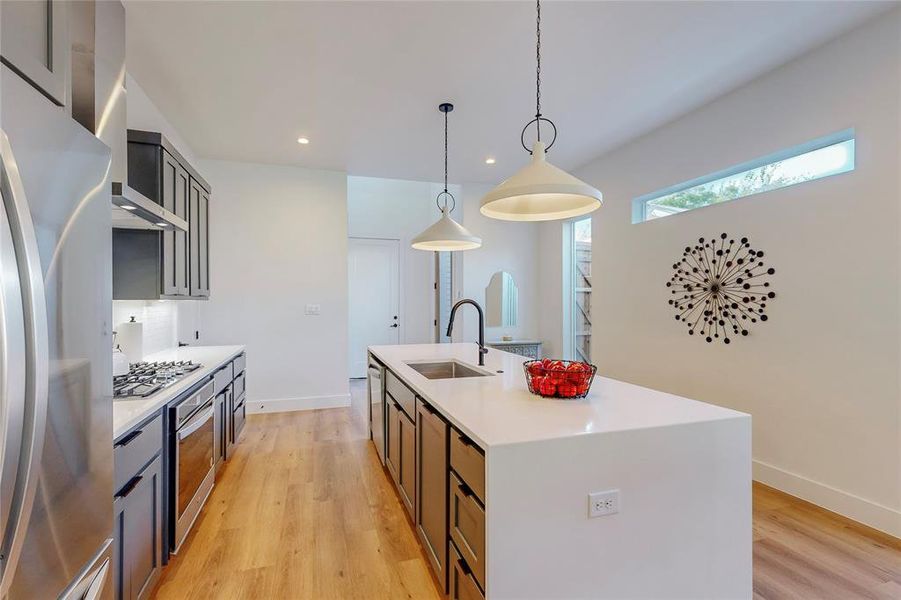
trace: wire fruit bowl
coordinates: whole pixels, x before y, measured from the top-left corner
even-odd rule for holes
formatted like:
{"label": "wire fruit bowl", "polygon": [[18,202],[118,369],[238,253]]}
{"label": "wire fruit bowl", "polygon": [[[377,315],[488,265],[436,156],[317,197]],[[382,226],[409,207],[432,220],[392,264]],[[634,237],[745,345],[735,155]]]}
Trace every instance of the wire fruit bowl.
{"label": "wire fruit bowl", "polygon": [[547,398],[576,399],[585,398],[590,390],[597,369],[595,365],[578,361],[572,361],[543,359],[527,361],[522,364],[528,387],[531,393]]}

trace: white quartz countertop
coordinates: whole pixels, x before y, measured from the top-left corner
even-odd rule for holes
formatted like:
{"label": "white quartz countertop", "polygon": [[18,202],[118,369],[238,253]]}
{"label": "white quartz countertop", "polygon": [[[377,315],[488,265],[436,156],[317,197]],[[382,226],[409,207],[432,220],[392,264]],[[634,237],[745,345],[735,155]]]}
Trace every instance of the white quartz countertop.
{"label": "white quartz countertop", "polygon": [[143,360],[148,362],[157,361],[190,361],[201,364],[202,366],[174,384],[146,398],[113,400],[113,439],[119,438],[146,418],[160,409],[199,381],[207,377],[245,350],[244,345],[230,345],[228,346],[187,346],[169,349],[146,356]]}
{"label": "white quartz countertop", "polygon": [[417,393],[426,399],[452,423],[486,450],[491,446],[529,442],[583,435],[598,434],[738,418],[751,418],[747,414],[600,376],[601,366],[587,398],[574,400],[545,399],[529,393],[522,367],[526,358],[495,349],[489,349],[483,369],[494,374],[490,376],[454,379],[430,380],[412,369],[407,363],[455,359],[477,369],[477,345],[465,343],[373,346],[368,349]]}

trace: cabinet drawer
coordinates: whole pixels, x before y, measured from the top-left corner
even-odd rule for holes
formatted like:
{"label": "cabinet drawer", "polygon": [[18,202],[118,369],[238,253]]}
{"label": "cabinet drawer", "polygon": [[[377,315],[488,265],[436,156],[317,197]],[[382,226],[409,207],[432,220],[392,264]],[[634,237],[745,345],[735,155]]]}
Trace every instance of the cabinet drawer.
{"label": "cabinet drawer", "polygon": [[450,600],[485,600],[481,590],[478,586],[468,565],[457,550],[452,542],[450,545],[450,561],[451,559],[450,572],[449,591],[448,596]]}
{"label": "cabinet drawer", "polygon": [[234,378],[233,389],[233,395],[236,404],[239,398],[240,399],[244,397],[245,391],[245,374],[242,372]]}
{"label": "cabinet drawer", "polygon": [[232,381],[233,377],[231,365],[227,365],[215,372],[213,378],[214,386],[214,390],[213,392],[214,396],[219,395],[228,385]]}
{"label": "cabinet drawer", "polygon": [[451,467],[484,504],[485,498],[485,457],[481,450],[470,440],[455,428],[451,432],[450,455]]}
{"label": "cabinet drawer", "polygon": [[239,374],[244,372],[246,367],[246,354],[242,353],[233,360],[232,364],[233,374],[233,378]]}
{"label": "cabinet drawer", "polygon": [[472,490],[452,472],[450,478],[449,527],[450,535],[460,555],[471,570],[474,578],[484,588],[485,576],[485,515],[484,510],[475,496]]}
{"label": "cabinet drawer", "polygon": [[237,442],[246,422],[246,409],[244,400],[242,398],[240,402],[235,408],[233,416],[234,438],[235,442]]}
{"label": "cabinet drawer", "polygon": [[153,420],[121,437],[114,444],[114,492],[117,492],[142,470],[162,449],[162,416],[158,415]]}
{"label": "cabinet drawer", "polygon": [[390,370],[386,370],[386,390],[407,414],[411,419],[415,419],[415,394],[395,375]]}

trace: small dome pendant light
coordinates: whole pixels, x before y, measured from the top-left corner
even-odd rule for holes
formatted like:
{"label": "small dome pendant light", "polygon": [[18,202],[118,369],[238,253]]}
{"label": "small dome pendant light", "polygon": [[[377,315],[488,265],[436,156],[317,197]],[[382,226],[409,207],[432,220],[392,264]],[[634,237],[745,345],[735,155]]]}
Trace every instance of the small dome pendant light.
{"label": "small dome pendant light", "polygon": [[[527,123],[521,132],[521,144],[532,156],[530,163],[482,197],[480,210],[485,216],[501,220],[520,221],[544,221],[570,218],[590,213],[601,206],[603,199],[600,191],[546,161],[546,153],[556,141],[557,129],[553,122],[542,116],[540,99],[541,51],[541,21],[540,0],[536,0],[537,15],[536,24],[536,117]],[[525,132],[534,122],[538,138],[530,151],[525,143]],[[541,139],[541,122],[549,123],[553,132],[553,139],[546,146]]]}
{"label": "small dome pendant light", "polygon": [[447,188],[448,171],[447,167],[448,161],[448,113],[454,109],[453,105],[449,103],[442,103],[438,108],[444,115],[445,124],[444,165],[444,189],[436,198],[436,203],[441,213],[441,218],[411,241],[412,248],[416,249],[436,252],[469,250],[481,247],[481,239],[473,235],[461,225],[451,218],[450,213],[455,209],[455,199]]}

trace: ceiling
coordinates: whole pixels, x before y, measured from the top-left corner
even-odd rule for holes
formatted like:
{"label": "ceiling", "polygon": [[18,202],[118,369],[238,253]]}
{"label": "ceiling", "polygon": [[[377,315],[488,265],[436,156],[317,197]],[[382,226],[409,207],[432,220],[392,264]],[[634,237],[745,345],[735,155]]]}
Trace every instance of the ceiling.
{"label": "ceiling", "polygon": [[[522,128],[535,112],[535,8],[533,2],[160,2],[127,0],[128,69],[200,157],[342,170],[358,175],[434,181],[442,179],[443,123],[437,104],[451,100],[457,107],[450,115],[450,179],[457,182],[493,182],[508,176],[528,159],[518,140]],[[572,168],[689,111],[888,9],[892,3],[852,2],[546,2],[542,7],[542,112],[556,123],[560,135],[548,158],[563,168]],[[311,139],[307,146],[297,144],[299,135]],[[496,157],[496,165],[485,165],[486,156]]]}

